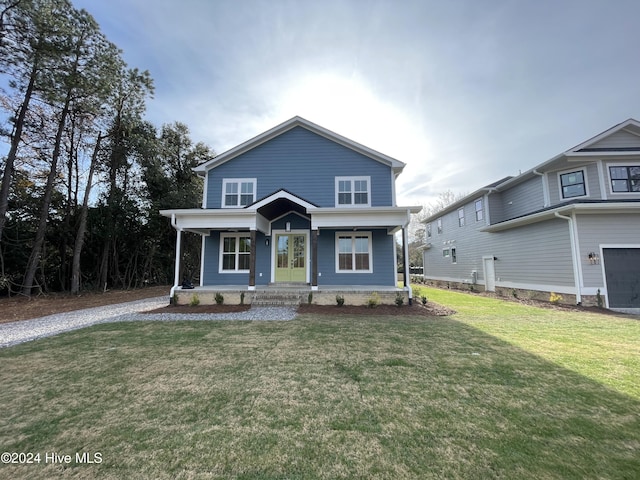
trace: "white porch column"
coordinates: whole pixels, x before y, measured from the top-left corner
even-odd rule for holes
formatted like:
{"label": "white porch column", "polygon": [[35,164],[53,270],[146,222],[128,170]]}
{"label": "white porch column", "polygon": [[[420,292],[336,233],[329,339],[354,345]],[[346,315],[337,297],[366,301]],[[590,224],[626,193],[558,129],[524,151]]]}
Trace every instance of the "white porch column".
{"label": "white porch column", "polygon": [[410,305],[412,301],[412,291],[410,285],[410,267],[409,250],[408,231],[407,227],[402,228],[403,242],[404,266],[404,286],[408,293],[409,301]]}
{"label": "white porch column", "polygon": [[177,235],[176,246],[175,268],[174,275],[174,284],[172,288],[170,293],[171,301],[173,301],[173,296],[176,289],[180,284],[180,270],[181,248],[181,243],[182,231],[180,228],[176,228]]}

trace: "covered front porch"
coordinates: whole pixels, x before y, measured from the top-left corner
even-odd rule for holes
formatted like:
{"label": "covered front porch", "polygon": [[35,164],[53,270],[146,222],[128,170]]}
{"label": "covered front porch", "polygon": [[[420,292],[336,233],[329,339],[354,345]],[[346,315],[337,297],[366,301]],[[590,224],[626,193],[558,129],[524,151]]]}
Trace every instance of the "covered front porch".
{"label": "covered front porch", "polygon": [[[404,271],[408,272],[408,241],[407,228],[411,214],[420,211],[416,207],[320,208],[284,189],[243,208],[170,210],[160,212],[170,218],[177,233],[175,275],[171,296],[176,295],[179,303],[190,303],[183,299],[198,294],[200,303],[204,303],[217,292],[237,303],[251,303],[270,292],[295,289],[304,302],[308,301],[309,293],[315,303],[335,304],[337,294],[352,302],[362,304],[376,291],[383,303],[393,303],[398,292],[410,299],[411,294],[406,273],[402,279],[406,287],[398,290],[397,259],[395,236],[401,231],[405,263]],[[202,236],[202,251],[199,286],[194,290],[182,291],[180,274],[182,231],[194,232]]]}

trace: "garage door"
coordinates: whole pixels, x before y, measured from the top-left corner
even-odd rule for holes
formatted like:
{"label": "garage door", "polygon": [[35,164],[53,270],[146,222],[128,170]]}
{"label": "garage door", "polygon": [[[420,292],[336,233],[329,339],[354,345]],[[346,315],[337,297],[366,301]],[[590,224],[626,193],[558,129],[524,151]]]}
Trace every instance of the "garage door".
{"label": "garage door", "polygon": [[640,308],[640,248],[604,248],[603,252],[606,281],[609,305],[610,308]]}

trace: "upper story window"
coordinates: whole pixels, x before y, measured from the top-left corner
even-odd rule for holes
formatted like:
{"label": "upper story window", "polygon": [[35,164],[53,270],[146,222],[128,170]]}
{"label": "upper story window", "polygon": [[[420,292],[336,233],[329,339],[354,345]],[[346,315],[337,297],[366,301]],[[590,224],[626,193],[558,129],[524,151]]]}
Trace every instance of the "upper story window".
{"label": "upper story window", "polygon": [[427,238],[431,238],[432,234],[432,230],[431,223],[427,223],[429,224],[426,224],[426,234]]}
{"label": "upper story window", "polygon": [[336,177],[336,206],[370,206],[370,177]]}
{"label": "upper story window", "polygon": [[438,218],[437,221],[437,233],[440,234],[443,232],[442,219],[443,218]]}
{"label": "upper story window", "polygon": [[559,174],[562,198],[571,198],[575,197],[586,196],[587,194],[586,190],[585,175],[583,170],[574,171],[572,172]]}
{"label": "upper story window", "polygon": [[481,197],[480,199],[478,199],[474,202],[475,206],[475,213],[476,221],[479,221],[483,220],[483,201]]}
{"label": "upper story window", "polygon": [[464,208],[460,208],[459,210],[458,208],[458,218],[459,226],[461,227],[465,225],[465,219]]}
{"label": "upper story window", "polygon": [[226,208],[243,207],[249,205],[255,201],[257,179],[223,179],[222,192],[222,207]]}
{"label": "upper story window", "polygon": [[609,168],[612,192],[616,193],[627,192],[640,192],[640,165],[630,165],[628,166],[610,166]]}

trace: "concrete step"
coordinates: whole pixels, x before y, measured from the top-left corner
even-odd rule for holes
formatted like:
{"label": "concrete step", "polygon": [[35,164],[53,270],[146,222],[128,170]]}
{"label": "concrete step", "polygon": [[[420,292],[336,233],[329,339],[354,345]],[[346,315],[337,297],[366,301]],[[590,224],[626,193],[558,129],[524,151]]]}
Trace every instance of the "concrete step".
{"label": "concrete step", "polygon": [[274,291],[272,292],[256,292],[253,297],[252,302],[252,306],[298,306],[301,302],[306,300],[308,293],[306,292],[288,292]]}

